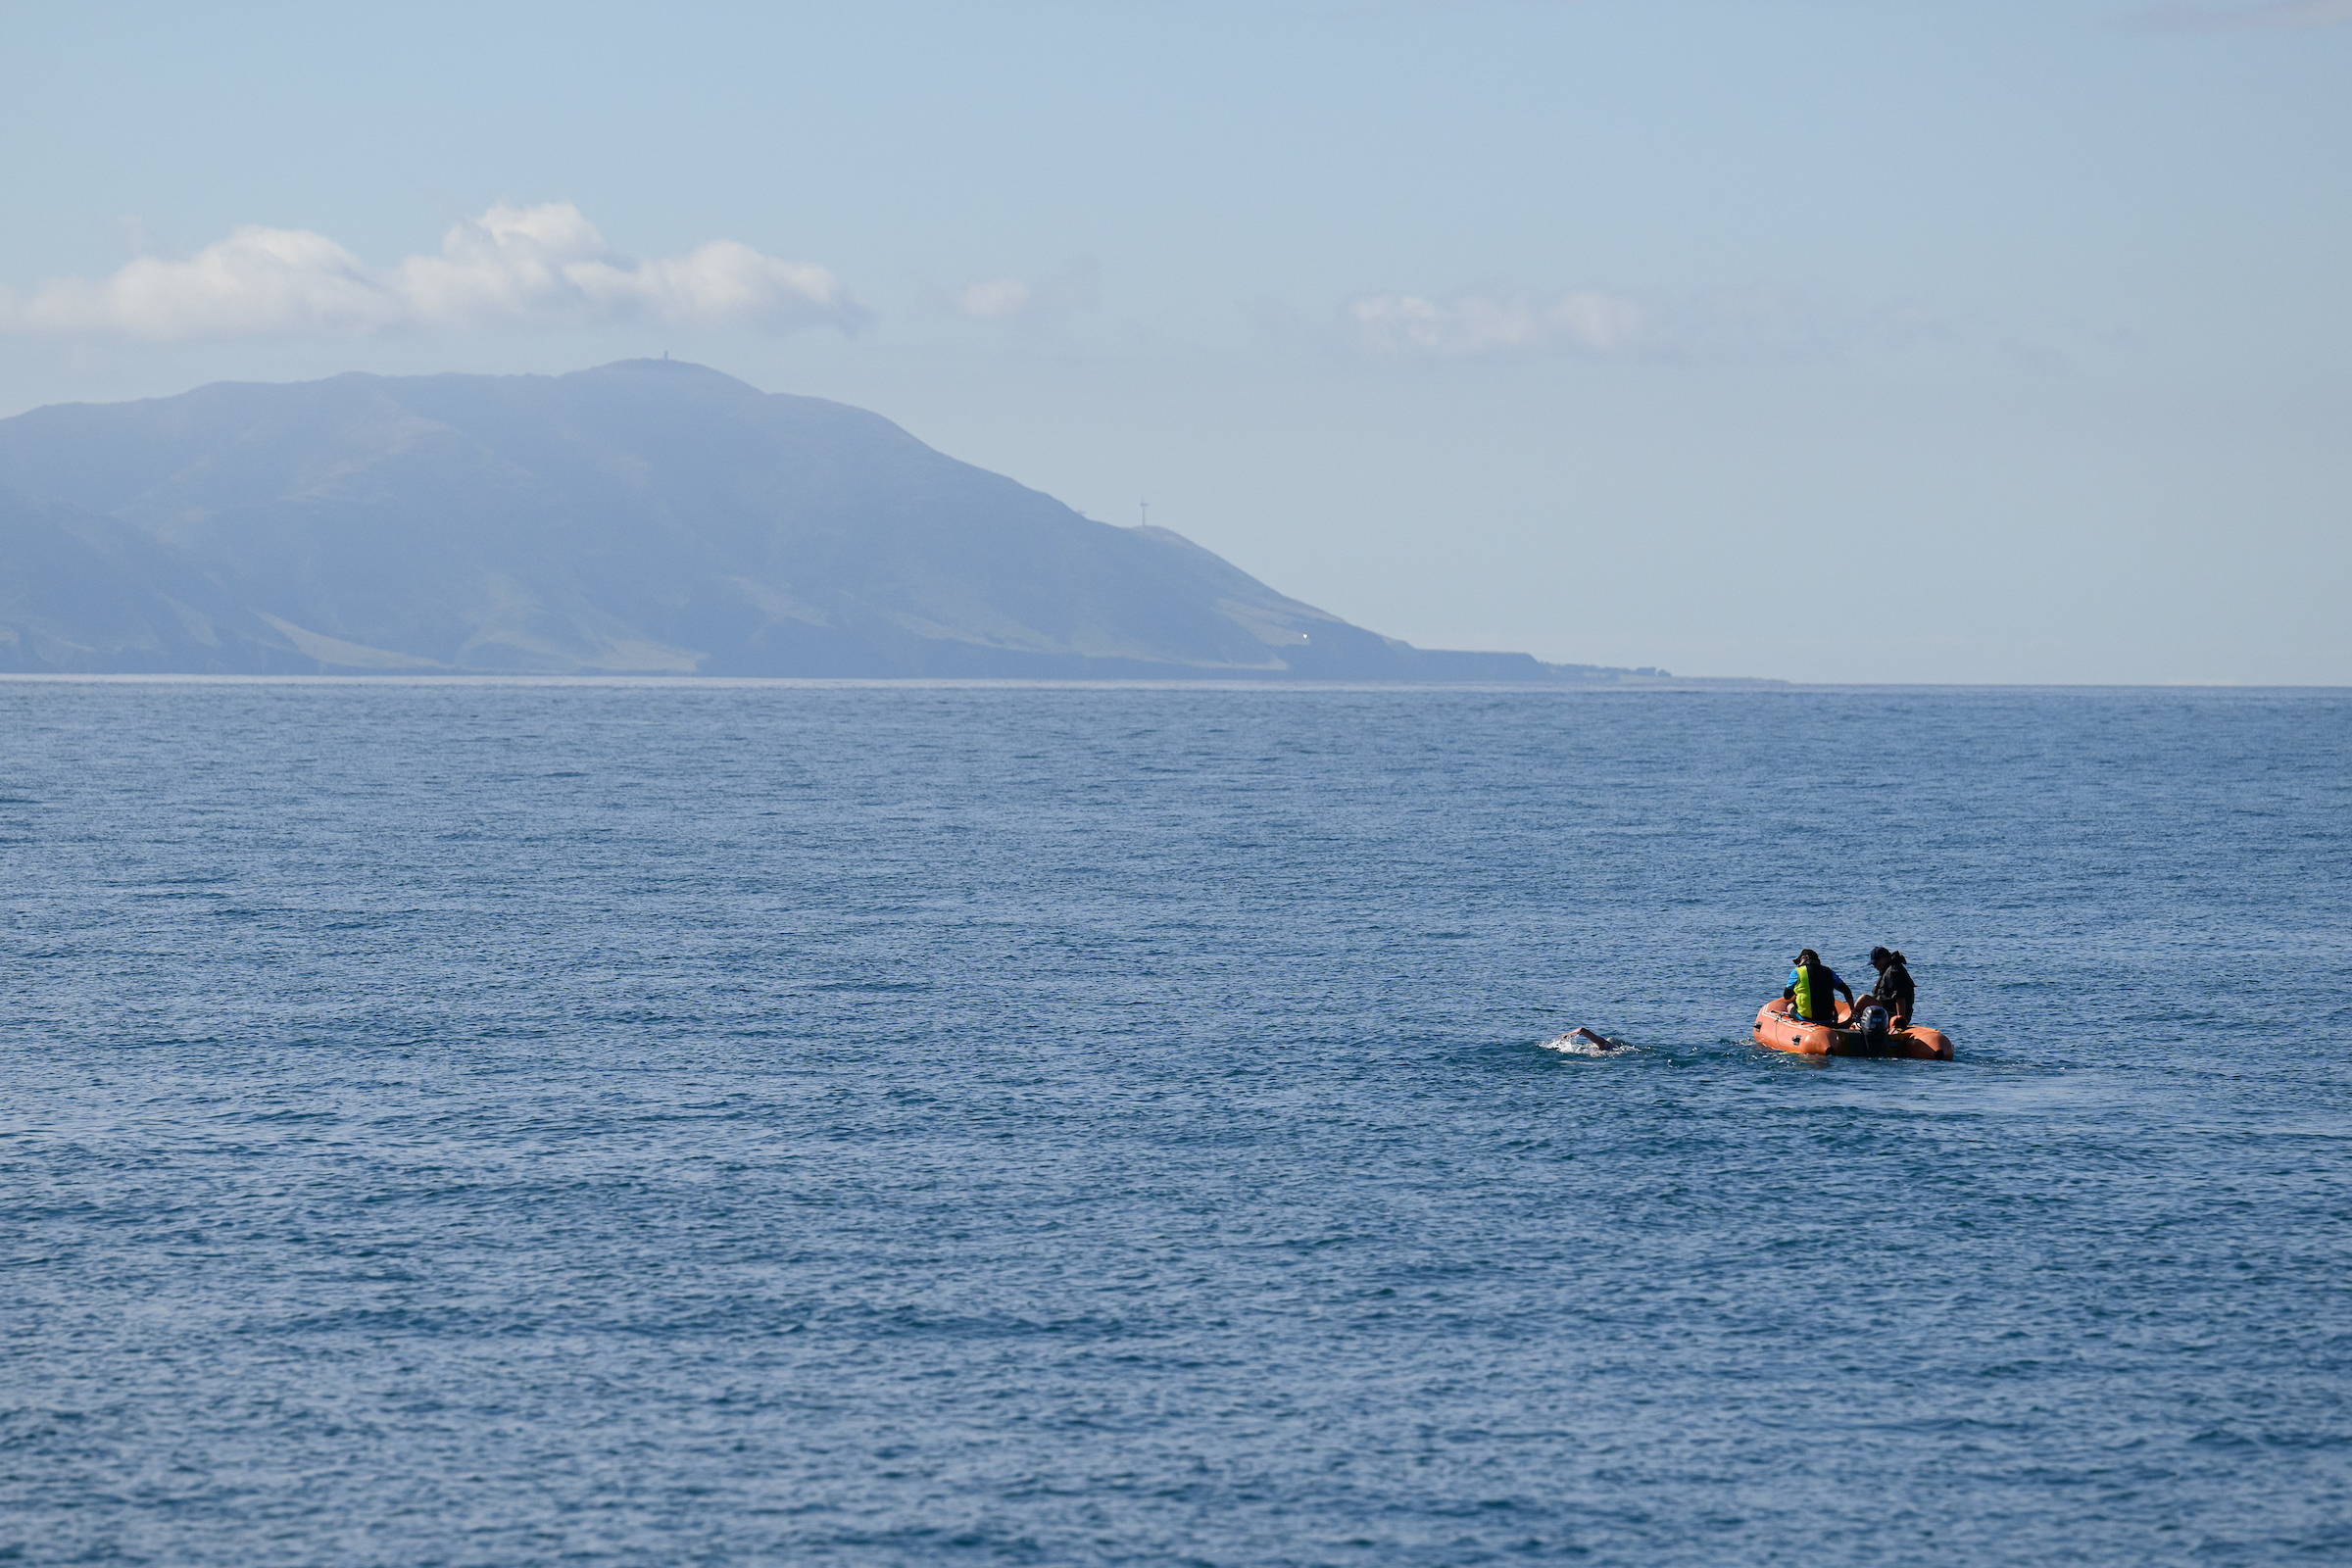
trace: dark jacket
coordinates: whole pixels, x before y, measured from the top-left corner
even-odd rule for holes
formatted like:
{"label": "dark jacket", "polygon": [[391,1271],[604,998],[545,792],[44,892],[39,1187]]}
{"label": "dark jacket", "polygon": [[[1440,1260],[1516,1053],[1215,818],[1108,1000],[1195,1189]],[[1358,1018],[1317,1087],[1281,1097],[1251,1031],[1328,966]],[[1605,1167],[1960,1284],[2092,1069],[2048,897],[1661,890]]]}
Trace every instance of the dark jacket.
{"label": "dark jacket", "polygon": [[1914,983],[1905,965],[1899,961],[1891,961],[1884,968],[1879,970],[1875,993],[1895,1018],[1907,1019],[1912,1015],[1915,997]]}

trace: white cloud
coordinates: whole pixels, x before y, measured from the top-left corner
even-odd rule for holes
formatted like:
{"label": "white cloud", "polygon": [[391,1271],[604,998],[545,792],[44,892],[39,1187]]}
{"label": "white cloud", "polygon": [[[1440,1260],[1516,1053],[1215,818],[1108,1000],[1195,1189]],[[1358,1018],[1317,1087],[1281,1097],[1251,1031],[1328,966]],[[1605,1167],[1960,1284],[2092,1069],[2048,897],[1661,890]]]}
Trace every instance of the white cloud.
{"label": "white cloud", "polygon": [[1574,291],[1552,295],[1457,294],[1441,299],[1395,293],[1360,297],[1347,306],[1347,317],[1360,345],[1376,352],[1455,357],[1551,352],[1607,353],[1627,348],[1640,336],[1645,321],[1642,308],[1620,296],[1592,291]]}
{"label": "white cloud", "polygon": [[825,268],[772,258],[735,241],[712,241],[677,256],[635,262],[613,253],[596,227],[570,203],[524,208],[502,205],[448,230],[438,255],[413,255],[386,269],[371,270],[342,246],[315,231],[248,226],[185,259],[140,257],[103,279],[57,279],[20,296],[0,290],[0,331],[169,339],[274,335],[336,335],[401,328],[568,326],[634,318],[689,325],[855,326],[864,315]]}
{"label": "white cloud", "polygon": [[0,324],[12,330],[118,334],[157,339],[301,332],[366,331],[391,323],[400,316],[400,304],[350,253],[321,235],[307,231],[245,227],[184,261],[140,257],[103,280],[62,279],[45,284],[21,301],[0,301]]}
{"label": "white cloud", "polygon": [[2352,0],[2266,0],[2262,3],[2238,5],[2195,4],[2170,4],[2150,8],[2139,13],[2138,20],[2151,25],[2196,29],[2274,28],[2315,27],[2352,23]]}
{"label": "white cloud", "polygon": [[1017,278],[1005,277],[971,283],[959,295],[958,307],[963,315],[980,320],[1004,320],[1019,316],[1029,309],[1034,294],[1028,284]]}
{"label": "white cloud", "polygon": [[1025,333],[1054,333],[1096,308],[1100,301],[1101,268],[1092,258],[1078,257],[1049,272],[1024,277],[1009,275],[983,279],[966,284],[954,297],[954,311],[965,318],[1013,328]]}

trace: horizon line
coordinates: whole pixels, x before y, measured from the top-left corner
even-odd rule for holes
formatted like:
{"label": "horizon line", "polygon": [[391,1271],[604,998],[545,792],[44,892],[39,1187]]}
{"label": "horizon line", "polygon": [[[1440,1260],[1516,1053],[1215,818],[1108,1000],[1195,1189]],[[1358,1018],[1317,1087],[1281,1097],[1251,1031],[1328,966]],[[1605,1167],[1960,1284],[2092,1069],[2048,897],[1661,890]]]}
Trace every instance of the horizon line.
{"label": "horizon line", "polygon": [[872,676],[858,677],[432,672],[235,674],[231,673],[0,671],[0,682],[21,684],[615,687],[630,688],[972,689],[1347,692],[1398,692],[1576,695],[1690,694],[1784,695],[1828,692],[2025,693],[2149,692],[2172,693],[2352,693],[2352,683],[2184,681],[2158,682],[1805,681],[1767,677],[1640,677],[1617,681],[1405,681],[1206,678],[1189,679]]}

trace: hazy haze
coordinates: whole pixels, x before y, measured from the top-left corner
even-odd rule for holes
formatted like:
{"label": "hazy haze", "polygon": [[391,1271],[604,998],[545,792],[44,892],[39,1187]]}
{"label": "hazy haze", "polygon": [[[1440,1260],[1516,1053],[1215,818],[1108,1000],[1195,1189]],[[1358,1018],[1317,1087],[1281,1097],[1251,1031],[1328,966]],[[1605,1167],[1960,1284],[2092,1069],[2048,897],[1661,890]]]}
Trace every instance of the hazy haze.
{"label": "hazy haze", "polygon": [[1121,523],[1137,506],[1291,595],[1425,646],[1523,649],[1552,660],[1826,679],[2352,682],[2352,7],[2324,0],[2265,4],[1342,3],[237,8],[11,6],[0,23],[13,87],[0,104],[11,222],[0,228],[0,412],[343,370],[557,371],[666,349],[757,383],[873,408],[944,450]]}

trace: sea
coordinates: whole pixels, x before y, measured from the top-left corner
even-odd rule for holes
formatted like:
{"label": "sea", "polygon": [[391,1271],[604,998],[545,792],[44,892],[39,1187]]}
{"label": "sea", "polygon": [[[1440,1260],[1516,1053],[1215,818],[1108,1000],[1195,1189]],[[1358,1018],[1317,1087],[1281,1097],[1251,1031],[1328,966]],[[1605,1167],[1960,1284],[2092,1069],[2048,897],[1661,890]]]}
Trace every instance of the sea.
{"label": "sea", "polygon": [[[169,1565],[984,1565],[1379,1568],[1453,1565],[2298,1564],[2352,1561],[2352,693],[2325,690],[1397,689],[536,681],[0,680],[0,1563]],[[1858,982],[1877,944],[1902,950],[1953,1062],[1793,1058],[1755,1048],[1749,1022],[1804,946]],[[1555,1045],[1582,1024],[1624,1050]]]}

